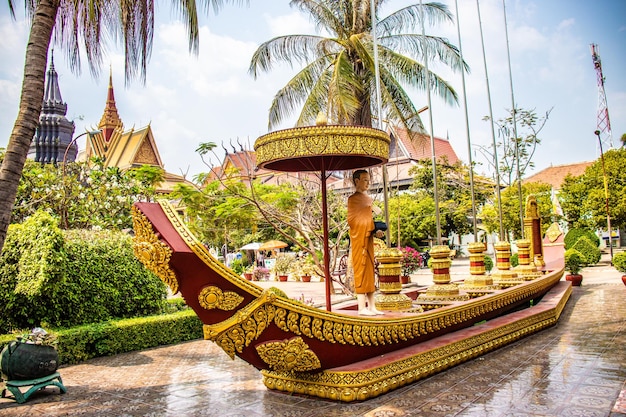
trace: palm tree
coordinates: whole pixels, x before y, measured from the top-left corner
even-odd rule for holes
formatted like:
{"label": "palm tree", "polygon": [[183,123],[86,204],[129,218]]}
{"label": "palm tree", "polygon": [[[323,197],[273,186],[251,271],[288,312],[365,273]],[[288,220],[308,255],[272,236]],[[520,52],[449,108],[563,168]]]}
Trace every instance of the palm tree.
{"label": "palm tree", "polygon": [[[72,69],[79,72],[81,43],[85,50],[92,74],[97,77],[102,59],[102,44],[105,33],[115,40],[121,39],[125,49],[125,70],[127,82],[138,76],[144,83],[146,67],[150,55],[154,28],[154,0],[87,0],[79,2],[71,0],[38,0],[24,2],[31,19],[30,34],[25,56],[24,76],[18,113],[0,170],[0,252],[4,243],[17,190],[29,147],[39,120],[44,92],[44,78],[53,31],[57,42],[66,49]],[[190,50],[197,53],[199,36],[198,8],[201,4],[206,12],[212,7],[216,11],[228,0],[203,0],[196,2],[182,1],[172,3],[184,20],[188,30]],[[10,12],[14,18],[14,0],[8,0]]]}
{"label": "palm tree", "polygon": [[[269,71],[276,62],[297,63],[304,66],[275,96],[270,107],[268,129],[272,129],[299,106],[303,106],[296,125],[313,125],[317,116],[322,111],[333,123],[372,126],[372,97],[375,91],[375,68],[373,47],[371,6],[369,1],[351,0],[293,0],[289,3],[308,14],[322,33],[329,33],[329,37],[314,35],[289,35],[276,37],[260,45],[252,57],[249,71],[256,79],[260,72]],[[438,3],[427,3],[422,7],[418,4],[405,7],[378,21],[377,34],[383,118],[400,123],[410,131],[422,131],[422,124],[415,107],[400,83],[423,89],[430,88],[448,103],[457,103],[457,94],[447,82],[435,74],[430,73],[430,86],[426,86],[426,69],[416,56],[423,59],[428,49],[428,60],[436,59],[456,70],[469,70],[460,57],[458,49],[444,38],[403,32],[417,28],[420,33],[422,17],[432,23],[452,21],[452,16],[445,5]],[[377,0],[376,9],[386,1]]]}

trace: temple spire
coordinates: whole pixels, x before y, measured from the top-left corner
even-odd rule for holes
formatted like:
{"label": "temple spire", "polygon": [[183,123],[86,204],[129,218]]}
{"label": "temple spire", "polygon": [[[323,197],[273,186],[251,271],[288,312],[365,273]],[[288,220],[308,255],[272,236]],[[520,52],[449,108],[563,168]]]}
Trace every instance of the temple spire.
{"label": "temple spire", "polygon": [[103,115],[99,123],[98,127],[103,133],[106,142],[109,142],[113,133],[116,129],[123,130],[123,124],[119,116],[116,106],[112,81],[112,69],[110,69],[109,85],[108,88],[107,99]]}
{"label": "temple spire", "polygon": [[41,113],[40,112],[39,123],[29,149],[28,157],[42,163],[51,163],[55,164],[62,161],[67,147],[73,145],[68,149],[67,157],[67,161],[74,161],[78,150],[76,144],[72,144],[72,136],[75,129],[75,125],[65,117],[67,112],[67,104],[63,102],[59,86],[58,75],[54,67],[53,56],[53,51],[52,49],[50,65],[46,75],[46,81]]}

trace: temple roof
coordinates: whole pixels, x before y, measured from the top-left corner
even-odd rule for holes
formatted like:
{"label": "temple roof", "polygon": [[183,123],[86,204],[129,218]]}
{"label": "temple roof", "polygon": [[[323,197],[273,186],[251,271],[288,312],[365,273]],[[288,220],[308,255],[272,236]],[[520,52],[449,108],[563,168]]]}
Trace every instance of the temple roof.
{"label": "temple roof", "polygon": [[588,167],[595,162],[592,161],[551,166],[523,180],[523,183],[543,183],[551,185],[556,190],[560,189],[566,176],[571,175],[575,177],[582,175]]}

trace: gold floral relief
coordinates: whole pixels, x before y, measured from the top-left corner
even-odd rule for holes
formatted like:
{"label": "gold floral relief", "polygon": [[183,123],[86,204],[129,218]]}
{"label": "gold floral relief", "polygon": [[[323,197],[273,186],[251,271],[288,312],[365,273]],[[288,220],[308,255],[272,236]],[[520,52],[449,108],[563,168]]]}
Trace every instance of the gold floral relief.
{"label": "gold floral relief", "polygon": [[256,347],[257,352],[263,361],[272,369],[276,371],[295,371],[302,372],[315,370],[321,368],[321,363],[316,355],[303,340],[300,336],[276,342],[267,342]]}
{"label": "gold floral relief", "polygon": [[202,307],[208,310],[213,309],[219,309],[227,311],[233,310],[240,305],[244,298],[236,293],[230,291],[224,292],[219,288],[214,286],[210,286],[202,289],[198,297],[199,302]]}
{"label": "gold floral relief", "polygon": [[170,248],[165,243],[161,242],[155,233],[149,220],[134,205],[132,209],[133,227],[135,232],[133,251],[136,258],[143,263],[145,267],[161,279],[171,290],[173,294],[178,293],[178,282],[175,273],[169,266],[169,262],[172,252]]}

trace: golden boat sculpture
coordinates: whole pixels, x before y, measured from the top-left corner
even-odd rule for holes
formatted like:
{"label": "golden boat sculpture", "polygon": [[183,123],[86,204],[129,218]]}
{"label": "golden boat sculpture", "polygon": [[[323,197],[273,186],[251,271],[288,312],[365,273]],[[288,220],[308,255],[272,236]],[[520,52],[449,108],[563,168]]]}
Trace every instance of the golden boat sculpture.
{"label": "golden boat sculpture", "polygon": [[[512,342],[556,323],[571,291],[571,283],[560,280],[563,273],[563,259],[549,260],[551,252],[544,253],[546,266],[538,278],[467,300],[455,302],[423,312],[391,311],[382,316],[358,316],[355,304],[332,312],[312,307],[280,295],[280,291],[266,290],[238,275],[212,256],[204,245],[190,232],[167,202],[154,203],[136,203],[133,207],[135,238],[135,255],[168,285],[173,293],[180,292],[188,304],[203,322],[204,338],[216,343],[233,359],[237,356],[260,370],[268,388],[291,393],[298,393],[348,402],[368,399],[441,371]],[[415,300],[418,294],[408,294]]]}

